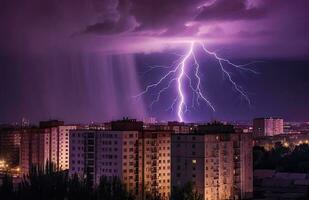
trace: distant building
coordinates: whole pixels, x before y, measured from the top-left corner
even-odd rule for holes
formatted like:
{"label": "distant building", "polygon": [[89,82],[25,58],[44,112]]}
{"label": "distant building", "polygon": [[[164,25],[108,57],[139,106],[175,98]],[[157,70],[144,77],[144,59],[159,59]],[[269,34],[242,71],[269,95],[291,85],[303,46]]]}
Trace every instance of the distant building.
{"label": "distant building", "polygon": [[154,117],[147,117],[143,119],[143,122],[146,124],[156,124],[157,122],[156,118]]}
{"label": "distant building", "polygon": [[183,122],[171,121],[173,122],[168,122],[167,127],[170,130],[174,131],[175,134],[183,134],[190,133],[192,129],[192,127],[191,127],[187,124],[186,124]]}
{"label": "distant building", "polygon": [[64,124],[64,122],[63,121],[55,120],[51,120],[47,121],[40,121],[39,123],[39,127],[42,128],[48,128],[52,127],[63,126]]}
{"label": "distant building", "polygon": [[279,118],[257,118],[253,120],[253,132],[254,136],[258,137],[265,136],[272,136],[276,135],[283,134],[283,119]]}
{"label": "distant building", "polygon": [[21,120],[21,127],[29,127],[30,125],[30,121],[27,119],[23,117]]}
{"label": "distant building", "polygon": [[189,182],[193,183],[197,189],[203,196],[204,200],[239,199],[251,198],[253,193],[252,138],[252,134],[235,133],[232,126],[215,124],[213,125],[204,126],[196,128],[196,133],[186,134],[176,134],[172,136],[172,186],[182,186]]}
{"label": "distant building", "polygon": [[143,129],[143,123],[142,121],[138,121],[135,119],[123,118],[122,120],[112,121],[111,124],[111,130],[120,131],[132,131],[130,130],[138,131],[142,131]]}
{"label": "distant building", "polygon": [[303,144],[309,144],[309,133],[298,133],[294,134],[283,134],[279,135],[271,136],[258,137],[254,139],[254,145],[262,147],[269,151],[270,150],[276,146],[276,144],[281,143],[283,146],[292,148],[292,150],[295,146]]}

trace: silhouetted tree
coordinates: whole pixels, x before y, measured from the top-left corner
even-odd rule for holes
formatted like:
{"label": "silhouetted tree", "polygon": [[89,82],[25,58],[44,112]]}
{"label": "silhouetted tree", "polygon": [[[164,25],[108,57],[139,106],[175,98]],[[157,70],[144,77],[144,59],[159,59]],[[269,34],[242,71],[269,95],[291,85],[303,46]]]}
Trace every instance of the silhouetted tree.
{"label": "silhouetted tree", "polygon": [[129,192],[127,191],[125,186],[118,177],[110,177],[112,178],[105,177],[101,177],[99,185],[96,188],[96,195],[97,199],[112,200],[124,200],[122,199],[129,200],[134,200],[134,196]]}
{"label": "silhouetted tree", "polygon": [[172,192],[172,200],[202,200],[203,198],[203,196],[198,192],[193,184],[189,182],[190,183],[188,183],[181,187],[173,187]]}
{"label": "silhouetted tree", "polygon": [[16,198],[16,194],[15,194],[13,186],[12,177],[10,176],[11,175],[5,174],[2,180],[2,185],[0,187],[0,199],[12,200]]}
{"label": "silhouetted tree", "polygon": [[273,169],[277,171],[284,172],[290,172],[309,173],[309,145],[307,144],[296,145],[296,146],[291,148],[285,147],[280,143],[276,143],[274,148],[267,152],[263,147],[254,147],[253,151],[253,155],[254,169]]}
{"label": "silhouetted tree", "polygon": [[39,166],[35,166],[31,167],[28,175],[23,177],[23,179],[19,187],[19,199],[24,199],[41,200],[39,199],[53,200],[64,199],[67,194],[67,189],[68,179],[67,172],[57,172],[54,164],[48,162],[45,167]]}
{"label": "silhouetted tree", "polygon": [[[130,192],[128,191],[126,187],[118,177],[101,177],[100,181],[98,185],[93,185],[89,179],[89,176],[81,177],[74,175],[70,178],[67,171],[57,171],[54,164],[48,162],[45,167],[38,166],[34,166],[30,169],[29,174],[23,177],[22,182],[18,185],[18,189],[14,190],[13,186],[12,177],[7,175],[3,178],[3,182],[0,188],[0,199],[9,200],[88,200],[137,200],[140,196],[135,196]],[[202,195],[198,193],[193,184],[189,183],[179,188],[173,188],[173,193],[172,200],[202,200]],[[152,190],[152,191],[146,193],[145,200],[161,200],[163,199],[160,193]]]}
{"label": "silhouetted tree", "polygon": [[84,200],[93,199],[93,191],[91,187],[90,189],[86,182],[86,179],[83,179],[79,178],[77,174],[75,174],[69,179],[68,184],[68,188],[67,192],[68,192],[67,196],[69,200]]}
{"label": "silhouetted tree", "polygon": [[164,199],[162,195],[160,194],[158,190],[154,189],[150,191],[145,189],[145,200],[162,200]]}

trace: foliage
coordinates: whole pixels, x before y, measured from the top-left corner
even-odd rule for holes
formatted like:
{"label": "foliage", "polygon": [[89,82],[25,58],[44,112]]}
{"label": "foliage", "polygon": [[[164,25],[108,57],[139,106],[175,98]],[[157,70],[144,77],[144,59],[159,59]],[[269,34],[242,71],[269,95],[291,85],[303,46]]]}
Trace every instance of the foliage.
{"label": "foliage", "polygon": [[253,152],[253,159],[254,169],[273,169],[282,172],[292,172],[305,173],[309,173],[309,144],[302,144],[294,147],[293,149],[288,147],[284,147],[281,143],[276,143],[275,147],[269,151],[267,151],[262,147],[254,147]]}
{"label": "foliage", "polygon": [[[51,163],[47,163],[45,167],[40,167],[36,166],[31,168],[29,174],[23,177],[21,183],[14,188],[12,179],[9,175],[5,175],[2,180],[2,185],[0,185],[0,194],[1,200],[47,200],[123,200],[135,200],[139,199],[126,190],[126,186],[122,183],[120,179],[116,177],[101,177],[99,184],[94,187],[90,184],[88,178],[81,178],[76,175],[69,177],[67,171],[57,171],[55,166]],[[182,187],[174,187],[172,193],[172,200],[201,200],[202,196],[197,191],[192,183],[188,183]],[[144,199],[146,200],[160,200],[165,199],[156,191],[146,192]]]}
{"label": "foliage", "polygon": [[2,180],[2,184],[0,188],[0,195],[1,199],[13,199],[17,198],[14,196],[16,195],[14,191],[12,179],[12,177],[11,177],[7,174],[5,174]]}
{"label": "foliage", "polygon": [[201,194],[196,190],[193,183],[188,183],[181,187],[174,187],[172,190],[172,200],[202,200],[203,198]]}

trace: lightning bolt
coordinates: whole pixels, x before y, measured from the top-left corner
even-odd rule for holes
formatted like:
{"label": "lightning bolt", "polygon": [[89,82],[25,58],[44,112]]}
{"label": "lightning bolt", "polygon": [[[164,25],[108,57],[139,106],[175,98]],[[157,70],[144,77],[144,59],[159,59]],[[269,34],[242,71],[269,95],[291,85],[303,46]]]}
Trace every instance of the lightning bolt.
{"label": "lightning bolt", "polygon": [[[196,104],[200,105],[199,99],[200,100],[207,104],[210,109],[215,113],[215,108],[208,98],[203,92],[201,84],[200,71],[200,65],[194,51],[197,46],[201,48],[204,53],[212,57],[217,60],[221,71],[235,90],[237,92],[246,100],[249,105],[251,105],[250,99],[243,89],[234,81],[230,73],[225,67],[227,65],[235,68],[235,69],[244,71],[256,74],[259,74],[256,71],[246,67],[256,62],[253,62],[241,65],[238,65],[225,58],[221,57],[215,52],[208,50],[202,42],[191,41],[187,53],[179,58],[178,60],[174,61],[172,65],[167,67],[161,66],[155,66],[150,68],[147,73],[152,70],[158,68],[162,68],[171,69],[167,73],[163,74],[159,80],[147,86],[142,92],[135,96],[137,98],[143,96],[151,90],[167,82],[167,85],[159,90],[154,100],[149,104],[151,109],[155,103],[159,102],[161,95],[169,89],[170,89],[174,82],[176,83],[177,89],[177,95],[174,99],[168,110],[174,110],[174,106],[178,103],[177,108],[177,116],[179,121],[182,122],[184,121],[184,114],[188,111],[187,100],[186,95],[184,89],[184,81],[186,77],[189,82],[189,86],[193,93],[192,103],[192,107],[194,107],[194,102],[196,99]],[[187,72],[187,71],[190,66],[193,66],[194,70],[194,77],[197,85],[193,86],[192,79]],[[193,60],[193,64],[189,65],[191,60]]]}
{"label": "lightning bolt", "polygon": [[180,98],[178,106],[178,110],[177,114],[180,122],[183,122],[183,108],[185,105],[185,100],[182,83],[182,80],[185,73],[186,67],[186,62],[191,55],[193,51],[194,46],[194,42],[191,42],[190,46],[190,50],[189,51],[182,61],[181,60],[180,67],[180,72],[177,79],[178,87],[178,94]]}

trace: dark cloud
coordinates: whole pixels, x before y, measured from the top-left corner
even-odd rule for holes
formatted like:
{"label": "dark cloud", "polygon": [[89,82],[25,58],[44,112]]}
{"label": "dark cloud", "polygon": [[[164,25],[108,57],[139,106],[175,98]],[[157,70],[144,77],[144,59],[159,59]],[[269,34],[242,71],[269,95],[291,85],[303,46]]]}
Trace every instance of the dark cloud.
{"label": "dark cloud", "polygon": [[159,0],[117,0],[113,1],[107,0],[94,0],[93,4],[99,16],[97,22],[87,26],[83,32],[88,33],[109,34],[126,32],[131,31],[135,33],[145,34],[145,31],[149,31],[154,33],[161,32],[163,28],[169,30],[163,34],[168,35],[175,34],[175,32],[184,29],[184,22],[193,19],[192,12],[200,2],[200,0],[194,0],[190,1],[184,0],[173,1]]}
{"label": "dark cloud", "polygon": [[136,22],[134,18],[135,17],[128,17],[126,18],[121,18],[121,19],[117,21],[109,20],[105,20],[102,22],[96,23],[92,25],[87,26],[83,33],[87,33],[104,34],[116,34],[123,33],[131,31],[133,31],[138,24]]}
{"label": "dark cloud", "polygon": [[139,28],[141,30],[145,29],[158,28],[164,28],[172,26],[172,27],[182,25],[189,20],[193,20],[196,7],[200,4],[201,0],[177,0],[179,1],[172,0],[168,1],[164,0],[152,0],[148,1],[140,0],[132,0],[131,14],[135,16],[137,20],[141,25]]}
{"label": "dark cloud", "polygon": [[[152,34],[158,37],[158,33],[163,36],[192,35],[196,34],[200,26],[215,22],[228,22],[240,20],[245,21],[269,19],[270,20],[275,13],[282,13],[279,15],[290,15],[292,18],[294,13],[301,12],[307,13],[305,9],[309,4],[307,0],[297,0],[292,3],[288,1],[272,0],[195,0],[146,0],[118,0],[114,1],[108,0],[94,0],[93,4],[99,16],[97,21],[89,25],[84,29],[83,33],[116,34],[127,32],[131,32],[135,34]],[[186,24],[192,22],[196,22],[196,25],[188,27]],[[292,5],[291,10],[285,7]],[[267,30],[259,30],[262,32]]]}
{"label": "dark cloud", "polygon": [[122,33],[122,30],[118,28],[116,23],[113,21],[107,20],[103,22],[102,22],[87,26],[86,30],[83,32],[88,33],[104,33],[111,34],[116,33],[121,31]]}
{"label": "dark cloud", "polygon": [[[308,27],[309,17],[308,10],[309,4],[307,0],[284,1],[276,0],[141,0],[65,0],[61,1],[55,0],[46,1],[34,0],[23,2],[16,0],[1,0],[0,5],[0,18],[1,28],[0,37],[1,47],[5,52],[12,51],[39,52],[59,46],[58,48],[68,47],[68,43],[81,44],[82,49],[85,45],[90,48],[99,42],[93,41],[99,38],[104,39],[104,37],[97,37],[93,35],[108,36],[114,36],[116,42],[119,35],[124,36],[166,38],[185,37],[214,38],[222,43],[227,38],[231,40],[242,38],[249,38],[256,43],[265,38],[267,43],[274,46],[280,43],[292,43],[293,39],[300,42],[289,46],[296,46],[301,45],[302,49],[306,49],[306,38],[309,33]],[[113,44],[109,38],[107,42],[100,41],[105,44],[109,43],[109,49]],[[242,22],[241,25],[234,26],[234,22]],[[89,37],[93,43],[89,43]],[[205,25],[209,31],[205,30]]]}
{"label": "dark cloud", "polygon": [[235,0],[231,1],[227,0],[216,0],[213,4],[206,6],[202,6],[199,15],[195,19],[200,21],[219,20],[241,20],[258,19],[264,17],[272,11],[278,4],[276,0],[261,1],[257,4],[251,3],[247,0]]}
{"label": "dark cloud", "polygon": [[[187,22],[197,21],[224,20],[237,20],[242,19],[246,20],[253,19],[258,19],[264,17],[278,7],[278,0],[260,0],[255,3],[248,0],[218,0],[214,1],[190,0],[192,1],[184,0],[168,0],[170,1],[162,0],[119,0],[116,6],[114,2],[112,7],[107,5],[110,1],[105,0],[101,1],[97,0],[94,2],[100,2],[100,7],[110,8],[108,9],[97,9],[106,17],[106,13],[113,13],[117,12],[119,19],[124,18],[129,16],[134,17],[139,25],[135,30],[136,32],[148,30],[169,29],[168,32],[176,32],[180,30],[187,30],[184,26]],[[98,32],[105,33],[106,32],[101,30],[107,28],[121,30],[118,18],[112,25],[107,21],[101,21],[88,27],[91,29],[95,27],[98,29]],[[122,27],[125,23],[121,23]],[[105,2],[105,6],[102,4]]]}
{"label": "dark cloud", "polygon": [[134,16],[130,15],[131,2],[128,0],[92,0],[92,4],[97,14],[97,19],[96,23],[90,24],[81,32],[85,34],[89,33],[94,34],[104,34],[108,35],[113,34],[117,34],[129,32],[134,30],[138,25],[136,21]]}

